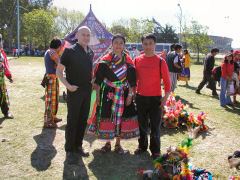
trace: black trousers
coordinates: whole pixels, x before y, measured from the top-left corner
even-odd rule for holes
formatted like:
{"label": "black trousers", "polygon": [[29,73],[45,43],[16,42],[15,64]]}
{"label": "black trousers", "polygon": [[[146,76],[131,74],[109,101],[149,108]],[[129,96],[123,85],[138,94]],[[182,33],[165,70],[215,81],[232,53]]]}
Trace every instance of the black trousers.
{"label": "black trousers", "polygon": [[199,85],[197,89],[197,91],[200,91],[208,81],[209,85],[209,87],[212,91],[213,94],[217,93],[216,92],[216,84],[214,79],[212,77],[211,79],[211,74],[203,73],[203,78]]}
{"label": "black trousers", "polygon": [[152,154],[156,153],[160,153],[160,127],[161,117],[162,115],[160,107],[159,107],[161,103],[161,96],[145,96],[137,95],[136,98],[137,107],[138,119],[139,123],[140,137],[138,141],[139,143],[139,147],[143,150],[147,150],[148,146],[148,140],[147,136],[149,124],[149,119],[150,121],[150,126],[151,130],[150,139],[150,150]]}
{"label": "black trousers", "polygon": [[72,92],[68,91],[67,96],[67,107],[68,111],[67,118],[67,124],[65,130],[65,137],[66,141],[65,146],[65,151],[68,152],[75,152],[80,147],[82,147],[82,143],[87,123],[89,113],[91,97],[91,89],[87,92],[76,90],[78,91]]}
{"label": "black trousers", "polygon": [[2,96],[2,91],[0,88],[0,96],[1,110],[4,115],[8,115],[7,114],[9,110],[8,104],[7,103],[7,99],[6,98]]}

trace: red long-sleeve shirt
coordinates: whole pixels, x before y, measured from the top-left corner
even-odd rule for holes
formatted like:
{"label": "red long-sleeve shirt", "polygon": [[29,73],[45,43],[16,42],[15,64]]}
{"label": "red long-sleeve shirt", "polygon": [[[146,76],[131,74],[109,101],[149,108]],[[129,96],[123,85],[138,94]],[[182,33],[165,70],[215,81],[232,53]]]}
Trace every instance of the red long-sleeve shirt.
{"label": "red long-sleeve shirt", "polygon": [[[139,95],[146,96],[161,96],[161,90],[160,69],[160,56],[156,55],[152,57],[145,57],[144,54],[136,58],[136,59],[134,63],[136,69],[137,83],[137,92]],[[161,65],[161,78],[163,79],[165,92],[170,92],[170,79],[167,65],[165,60],[163,59],[162,58]]]}
{"label": "red long-sleeve shirt", "polygon": [[225,63],[223,62],[221,66],[221,73],[222,71],[221,77],[225,78],[226,80],[227,77],[231,77],[233,72],[234,72],[234,64],[229,63]]}

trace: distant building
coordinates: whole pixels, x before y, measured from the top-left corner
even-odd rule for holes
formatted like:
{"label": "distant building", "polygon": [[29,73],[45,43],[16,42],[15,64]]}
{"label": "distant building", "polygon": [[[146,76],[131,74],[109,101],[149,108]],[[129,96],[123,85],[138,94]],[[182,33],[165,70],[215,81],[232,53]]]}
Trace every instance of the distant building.
{"label": "distant building", "polygon": [[[219,36],[209,35],[209,37],[214,43],[211,45],[206,47],[209,49],[209,50],[213,48],[218,48],[222,54],[223,53],[228,52],[232,50],[231,44],[232,44],[233,39],[231,38]],[[183,42],[183,48],[185,48],[189,47],[189,45]]]}
{"label": "distant building", "polygon": [[214,45],[213,43],[212,45],[208,47],[210,49],[214,47],[218,48],[220,51],[221,52],[223,53],[228,52],[233,48],[231,47],[233,39],[232,38],[217,36],[210,35],[210,37],[209,35],[210,39],[214,41]]}

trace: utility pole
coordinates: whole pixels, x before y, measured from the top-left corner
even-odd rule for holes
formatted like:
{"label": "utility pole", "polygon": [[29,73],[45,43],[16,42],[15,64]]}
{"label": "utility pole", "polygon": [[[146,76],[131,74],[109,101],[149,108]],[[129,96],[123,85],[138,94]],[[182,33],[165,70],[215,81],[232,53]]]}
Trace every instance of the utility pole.
{"label": "utility pole", "polygon": [[19,11],[19,0],[17,0],[17,30],[18,44],[17,42],[18,48],[18,58],[20,54],[20,26]]}
{"label": "utility pole", "polygon": [[180,9],[180,15],[179,19],[180,27],[179,42],[180,46],[182,43],[181,39],[182,37],[182,9],[180,4],[178,2],[177,6],[178,5]]}

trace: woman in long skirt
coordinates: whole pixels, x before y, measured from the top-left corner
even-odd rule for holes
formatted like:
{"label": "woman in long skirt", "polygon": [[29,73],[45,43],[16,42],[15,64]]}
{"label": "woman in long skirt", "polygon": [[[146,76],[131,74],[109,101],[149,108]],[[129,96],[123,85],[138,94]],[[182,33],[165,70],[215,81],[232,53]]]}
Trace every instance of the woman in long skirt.
{"label": "woman in long skirt", "polygon": [[178,79],[178,80],[183,81],[187,82],[186,83],[186,86],[188,86],[188,82],[190,79],[190,56],[188,52],[189,51],[185,49],[183,52],[183,69],[181,73],[179,74]]}
{"label": "woman in long skirt", "polygon": [[89,132],[95,134],[100,139],[106,141],[105,145],[100,149],[102,152],[106,152],[111,151],[111,145],[110,141],[116,139],[115,149],[114,151],[119,154],[125,154],[129,152],[128,150],[123,150],[120,144],[121,139],[127,139],[136,138],[139,136],[139,132],[137,116],[135,106],[133,102],[133,98],[135,94],[136,80],[135,68],[129,55],[124,52],[125,42],[125,38],[120,35],[115,35],[112,40],[112,45],[113,51],[104,56],[97,66],[95,74],[96,99],[97,105],[96,113],[93,119],[92,123],[89,128]]}

